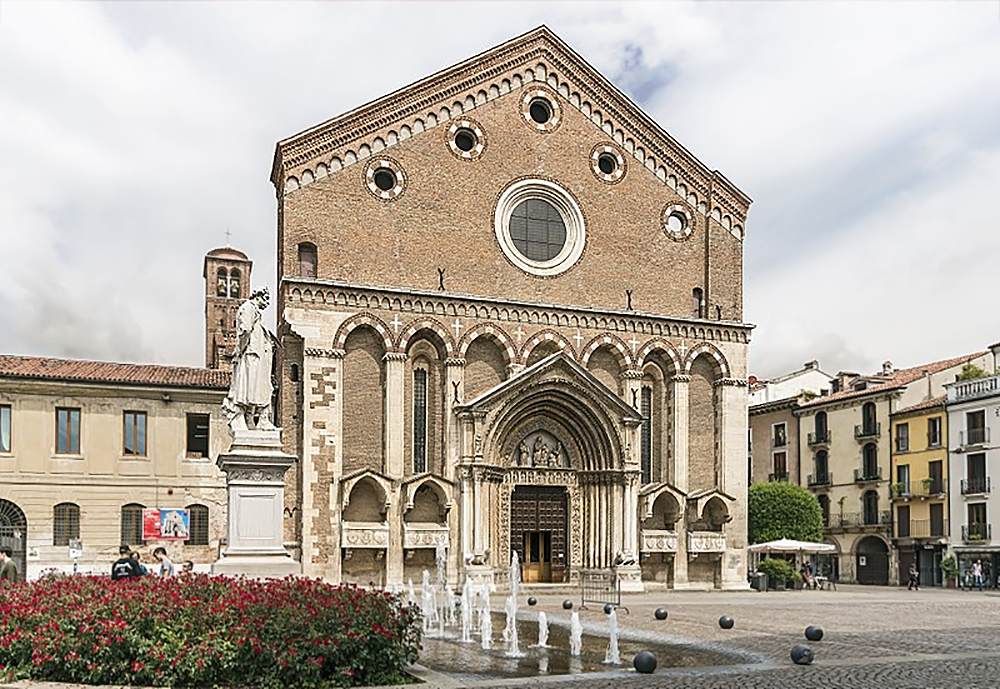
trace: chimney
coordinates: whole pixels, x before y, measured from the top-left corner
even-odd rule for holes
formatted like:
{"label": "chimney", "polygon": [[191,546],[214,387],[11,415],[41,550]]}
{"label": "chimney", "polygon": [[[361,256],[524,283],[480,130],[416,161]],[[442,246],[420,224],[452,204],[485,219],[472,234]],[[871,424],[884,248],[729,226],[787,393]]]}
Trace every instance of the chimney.
{"label": "chimney", "polygon": [[882,375],[888,376],[893,374],[894,370],[891,360],[885,360],[882,365]]}
{"label": "chimney", "polygon": [[926,390],[926,400],[930,400],[933,396],[932,391],[932,377],[930,372],[927,368],[922,371],[922,375],[926,378],[927,385]]}
{"label": "chimney", "polygon": [[804,369],[809,370],[814,370],[818,369],[819,365],[817,360],[812,360],[804,364]]}

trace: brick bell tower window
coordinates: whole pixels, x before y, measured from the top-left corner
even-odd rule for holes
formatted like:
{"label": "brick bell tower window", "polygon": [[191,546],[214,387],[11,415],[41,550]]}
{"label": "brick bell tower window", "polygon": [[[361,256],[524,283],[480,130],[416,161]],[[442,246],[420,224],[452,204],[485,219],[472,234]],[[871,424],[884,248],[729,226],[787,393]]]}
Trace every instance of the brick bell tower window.
{"label": "brick bell tower window", "polygon": [[523,271],[538,276],[551,276],[560,274],[575,264],[582,254],[585,242],[585,225],[582,213],[575,199],[562,187],[550,180],[526,179],[512,183],[500,194],[495,215],[495,231],[498,242],[508,260]]}

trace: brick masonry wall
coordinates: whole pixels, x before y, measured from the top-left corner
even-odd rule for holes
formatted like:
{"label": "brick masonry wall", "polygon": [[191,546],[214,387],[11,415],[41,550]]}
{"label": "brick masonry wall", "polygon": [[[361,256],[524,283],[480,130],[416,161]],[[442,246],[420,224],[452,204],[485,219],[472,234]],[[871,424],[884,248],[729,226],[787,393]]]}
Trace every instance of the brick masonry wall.
{"label": "brick masonry wall", "polygon": [[[319,277],[371,285],[388,284],[430,290],[438,288],[438,267],[445,270],[447,289],[472,294],[555,303],[580,303],[595,307],[624,308],[624,289],[632,289],[635,309],[682,315],[690,314],[692,288],[705,286],[705,217],[695,213],[695,229],[688,241],[673,241],[660,229],[663,208],[683,200],[629,155],[625,177],[614,185],[598,180],[590,169],[590,153],[595,144],[611,143],[608,136],[572,107],[563,107],[559,128],[544,134],[527,125],[521,113],[519,90],[477,108],[474,114],[488,141],[482,156],[472,161],[457,158],[447,147],[447,126],[438,126],[398,144],[387,152],[404,169],[406,184],[402,195],[388,203],[375,198],[363,183],[364,164],[353,165],[280,198],[282,274],[296,275],[297,243],[308,241],[318,245]],[[555,179],[577,198],[587,221],[587,246],[575,267],[557,277],[541,279],[522,272],[506,260],[494,237],[493,213],[497,196],[510,181],[527,176]],[[741,320],[742,243],[712,220],[710,312],[720,303],[725,319]],[[358,218],[365,218],[364,231],[359,231]]]}
{"label": "brick masonry wall", "polygon": [[384,471],[383,430],[383,377],[384,363],[382,359],[384,352],[381,339],[370,328],[358,327],[347,339],[344,361],[344,414],[343,418],[344,474],[363,468],[372,468],[378,471]]}
{"label": "brick masonry wall", "polygon": [[715,468],[716,438],[716,416],[715,393],[712,383],[715,377],[711,364],[703,358],[699,358],[692,364],[689,388],[689,490],[712,488],[716,485]]}
{"label": "brick masonry wall", "polygon": [[466,355],[466,361],[464,377],[464,401],[471,400],[476,396],[500,383],[507,377],[506,364],[503,354],[499,346],[491,337],[479,337],[471,344]]}

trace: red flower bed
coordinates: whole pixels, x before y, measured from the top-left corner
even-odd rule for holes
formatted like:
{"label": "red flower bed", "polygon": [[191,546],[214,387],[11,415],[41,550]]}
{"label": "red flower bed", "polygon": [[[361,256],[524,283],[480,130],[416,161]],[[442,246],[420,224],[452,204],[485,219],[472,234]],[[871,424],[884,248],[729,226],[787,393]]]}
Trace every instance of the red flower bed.
{"label": "red flower bed", "polygon": [[403,668],[416,658],[420,642],[419,612],[392,595],[300,578],[263,581],[203,576],[167,578],[151,577],[113,582],[106,577],[51,577],[34,582],[0,586],[0,679],[30,679],[93,684],[205,687],[324,687],[387,684],[404,680]]}

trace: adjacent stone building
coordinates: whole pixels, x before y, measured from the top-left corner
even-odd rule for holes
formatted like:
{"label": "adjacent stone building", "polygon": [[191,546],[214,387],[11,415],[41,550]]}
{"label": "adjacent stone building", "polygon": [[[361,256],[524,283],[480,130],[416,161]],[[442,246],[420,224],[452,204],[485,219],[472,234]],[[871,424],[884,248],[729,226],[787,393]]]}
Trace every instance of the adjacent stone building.
{"label": "adjacent stone building", "polygon": [[808,486],[816,494],[823,512],[827,541],[838,547],[838,554],[831,564],[842,581],[873,584],[894,584],[898,582],[898,561],[892,542],[893,528],[890,419],[896,412],[943,395],[946,383],[952,382],[966,363],[982,364],[990,355],[981,352],[904,369],[896,369],[887,360],[879,373],[865,376],[841,373],[833,379],[831,393],[803,403],[798,412],[800,424],[800,461],[803,473],[809,475]]}
{"label": "adjacent stone building", "polygon": [[552,32],[542,27],[278,143],[271,176],[278,195],[279,334],[282,340],[280,415],[287,450],[302,458],[286,490],[287,540],[297,543],[305,574],[337,581],[398,585],[432,567],[437,544],[447,547],[449,577],[503,580],[512,550],[520,553],[525,581],[575,581],[584,570],[614,568],[623,586],[744,588],[745,579],[747,415],[746,358],[750,327],[743,322],[743,236],[750,199],[721,174],[699,161]]}
{"label": "adjacent stone building", "polygon": [[226,493],[224,480],[214,463],[219,452],[228,446],[229,438],[219,407],[228,387],[228,372],[177,367],[0,355],[0,543],[12,547],[21,576],[34,577],[48,570],[74,571],[69,547],[72,541],[82,540],[82,555],[75,563],[78,570],[106,573],[123,542],[147,553],[154,544],[143,541],[142,516],[143,508],[185,508],[191,511],[191,537],[186,541],[163,541],[175,561],[192,560],[202,569],[217,559],[219,540],[225,532]]}

